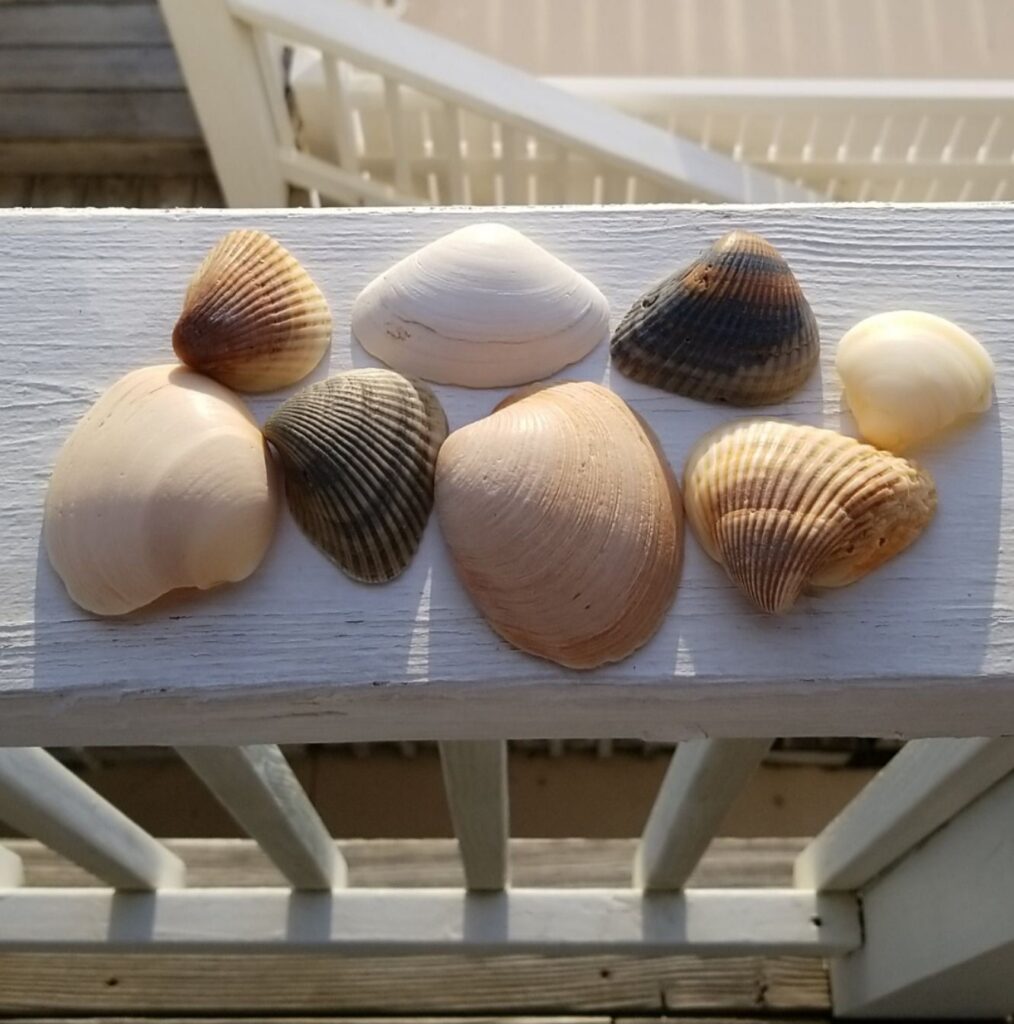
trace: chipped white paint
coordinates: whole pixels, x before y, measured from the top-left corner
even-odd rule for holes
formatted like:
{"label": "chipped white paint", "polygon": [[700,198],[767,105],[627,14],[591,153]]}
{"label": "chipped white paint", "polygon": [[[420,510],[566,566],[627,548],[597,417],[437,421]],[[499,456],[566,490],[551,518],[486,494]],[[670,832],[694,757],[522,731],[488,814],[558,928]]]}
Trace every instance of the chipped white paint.
{"label": "chipped white paint", "polygon": [[135,896],[94,889],[0,890],[0,948],[7,950],[140,950],[302,952],[331,949],[345,953],[387,954],[468,952],[473,953],[684,953],[726,955],[755,954],[824,956],[856,949],[860,942],[858,905],[852,897],[838,894],[821,896],[792,889],[699,889],[684,894],[643,897],[632,890],[598,889],[549,890],[521,889],[506,893],[469,894],[449,889],[351,889],[325,894],[255,889],[207,889]]}
{"label": "chipped white paint", "polygon": [[[0,336],[6,370],[0,379],[0,554],[0,743],[240,743],[596,736],[684,737],[875,734],[985,736],[1014,732],[1014,543],[1010,543],[1014,466],[1004,465],[1014,440],[1014,289],[1010,288],[1014,208],[1006,206],[842,207],[678,207],[508,210],[213,212],[29,212],[0,215]],[[849,326],[877,310],[915,306],[951,318],[980,338],[998,364],[994,407],[974,424],[914,453],[936,475],[940,514],[916,545],[859,584],[799,602],[790,614],[774,619],[755,612],[688,535],[682,585],[657,637],[626,661],[585,674],[561,669],[511,650],[488,629],[455,579],[434,521],[409,571],[390,585],[369,588],[342,577],[301,535],[286,515],[263,567],[243,584],[170,600],[120,621],[98,621],[73,607],[39,547],[42,505],[51,461],[75,421],[106,386],[134,366],[164,361],[187,281],[204,252],[229,228],[253,225],[273,233],[303,261],[332,303],[336,326],[334,345],[317,375],[374,363],[348,336],[349,311],[357,292],[390,263],[455,227],[491,218],[511,224],[588,276],[606,295],[617,319],[642,290],[732,226],[758,230],[781,248],[806,289],[823,333],[822,367],[800,394],[770,413],[852,431],[833,367],[835,342]],[[736,413],[652,390],[611,372],[604,344],[564,375],[606,382],[649,421],[677,469],[698,436]],[[453,428],[482,416],[507,392],[438,387]],[[281,395],[256,398],[252,407],[263,419]]]}

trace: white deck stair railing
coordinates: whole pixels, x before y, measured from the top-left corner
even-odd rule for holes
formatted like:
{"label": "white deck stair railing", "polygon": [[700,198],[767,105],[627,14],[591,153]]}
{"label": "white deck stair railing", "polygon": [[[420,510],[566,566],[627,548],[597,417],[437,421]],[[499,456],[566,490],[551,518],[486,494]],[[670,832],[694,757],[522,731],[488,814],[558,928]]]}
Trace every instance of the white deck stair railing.
{"label": "white deck stair railing", "polygon": [[[715,199],[748,202],[817,200],[814,192],[593,101],[559,90],[528,74],[346,0],[228,0],[210,5],[200,0],[161,0],[162,8],[227,201],[232,206],[288,206],[290,185],[334,201],[356,204],[476,202],[473,190],[499,177],[501,203],[566,202],[578,166],[601,182],[600,202],[625,202],[638,180],[651,187],[655,200]],[[301,148],[286,97],[280,52],[285,45],[305,48],[319,55],[332,137],[314,153]],[[361,166],[364,126],[349,96],[353,81],[366,73],[382,84],[385,144],[390,158],[381,172]],[[405,91],[424,97],[436,106],[436,117],[423,110],[422,135],[406,127]]]}
{"label": "white deck stair railing", "polygon": [[[0,303],[0,337],[19,338],[18,363],[0,382],[1,475],[21,482],[4,511],[0,699],[0,820],[91,871],[105,887],[20,886],[20,864],[0,843],[0,951],[527,953],[788,954],[831,959],[835,1011],[856,1016],[1000,1016],[1014,1010],[1014,668],[1014,564],[1008,539],[1014,419],[1014,357],[1006,340],[1014,309],[1008,274],[1014,210],[1006,206],[829,207],[702,206],[496,211],[589,273],[619,310],[677,255],[733,226],[755,227],[787,252],[832,337],[872,305],[910,294],[970,322],[997,361],[996,400],[989,414],[925,455],[941,494],[940,513],[916,546],[869,578],[773,619],[756,614],[688,536],[678,598],[655,638],[629,659],[589,673],[569,672],[513,651],[489,629],[458,583],[434,522],[405,574],[382,588],[357,587],[339,576],[285,516],[270,556],[250,581],[109,623],[75,609],[38,547],[48,468],[73,419],[126,367],[163,360],[181,289],[201,254],[229,228],[260,227],[294,247],[323,286],[342,325],[358,290],[396,256],[481,216],[467,210],[276,212],[21,211],[0,215],[0,282],[15,301]],[[602,736],[610,732],[679,744],[647,821],[628,885],[584,889],[510,887],[507,738]],[[437,741],[466,884],[438,889],[344,887],[343,861],[295,775],[274,742]],[[878,735],[916,737],[799,856],[794,884],[762,889],[694,888],[688,876],[774,735]],[[36,745],[163,743],[173,745],[285,876],[288,887],[188,889],[180,859]],[[727,413],[610,375],[605,344],[575,371],[608,384],[651,423],[672,463]],[[798,421],[841,423],[832,345],[823,345],[823,372],[777,411]],[[455,426],[486,415],[502,394],[434,385]],[[340,373],[365,358],[344,330],[335,332],[327,370]],[[279,400],[250,397],[261,419]]]}

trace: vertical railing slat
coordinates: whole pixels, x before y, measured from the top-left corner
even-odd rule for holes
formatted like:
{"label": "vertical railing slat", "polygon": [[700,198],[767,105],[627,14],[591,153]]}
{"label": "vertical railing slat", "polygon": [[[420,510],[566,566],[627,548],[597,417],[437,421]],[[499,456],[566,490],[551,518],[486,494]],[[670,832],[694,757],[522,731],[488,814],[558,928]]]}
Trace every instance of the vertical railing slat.
{"label": "vertical railing slat", "polygon": [[508,882],[508,857],[509,821],[506,742],[501,741],[452,741],[439,744],[445,785],[451,818],[459,844],[467,887],[472,890],[501,890]]}
{"label": "vertical railing slat", "polygon": [[338,155],[337,164],[352,173],[358,173],[360,168],[358,152],[353,127],[353,116],[352,107],[349,99],[344,66],[340,60],[328,54],[323,54],[323,60],[326,88],[329,95],[333,140]]}
{"label": "vertical railing slat", "polygon": [[295,150],[295,139],[293,127],[288,108],[285,100],[281,62],[278,58],[278,51],[273,48],[266,32],[253,26],[252,31],[254,47],[268,105],[278,144],[282,149]]}
{"label": "vertical railing slat", "polygon": [[645,827],[635,859],[634,884],[650,890],[674,890],[682,888],[718,829],[725,814],[770,747],[770,740],[749,739],[713,740],[683,741],[676,749]]}
{"label": "vertical railing slat", "polygon": [[295,889],[323,890],[344,886],[346,878],[345,863],[318,814],[279,748],[273,745],[251,745],[239,747],[177,747],[180,755],[245,831],[257,842]]}
{"label": "vertical railing slat", "polygon": [[21,858],[6,848],[0,845],[0,887],[12,887],[22,885],[23,877],[23,867]]}
{"label": "vertical railing slat", "polygon": [[462,146],[462,137],[461,110],[457,105],[448,101],[444,103],[443,116],[445,144],[444,155],[447,162],[447,176],[449,191],[448,199],[451,204],[463,204],[465,200],[465,170]]}
{"label": "vertical railing slat", "polygon": [[401,92],[401,84],[395,79],[385,76],[384,81],[385,102],[394,164],[394,181],[397,191],[403,195],[412,195],[411,172],[408,160],[408,155],[405,120]]}
{"label": "vertical railing slat", "polygon": [[909,741],[844,810],[800,853],[795,866],[795,884],[806,888],[844,890],[860,889],[1014,769],[1014,738],[981,739],[932,738]]}
{"label": "vertical railing slat", "polygon": [[527,140],[525,135],[513,127],[506,124],[501,124],[501,164],[503,171],[504,203],[508,205],[527,205],[527,154],[521,151]]}
{"label": "vertical railing slat", "polygon": [[48,847],[116,888],[138,890],[182,886],[184,877],[183,861],[100,796],[48,753],[40,748],[2,748],[0,752],[0,820]]}

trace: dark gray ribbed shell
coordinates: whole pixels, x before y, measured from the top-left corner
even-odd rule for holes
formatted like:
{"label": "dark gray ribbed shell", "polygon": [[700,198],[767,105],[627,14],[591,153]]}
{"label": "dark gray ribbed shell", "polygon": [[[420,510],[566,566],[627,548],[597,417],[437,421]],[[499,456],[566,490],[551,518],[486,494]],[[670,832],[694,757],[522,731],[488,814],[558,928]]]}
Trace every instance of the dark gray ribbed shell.
{"label": "dark gray ribbed shell", "polygon": [[447,421],[437,399],[425,385],[385,369],[365,369],[346,372],[309,386],[282,404],[265,424],[264,433],[278,453],[285,477],[288,506],[301,529],[342,571],[358,581],[376,583],[392,580],[406,568],[418,547],[433,504],[433,483],[437,453],[447,433]]}
{"label": "dark gray ribbed shell", "polygon": [[747,406],[779,402],[799,388],[811,373],[819,355],[819,332],[813,314],[792,271],[776,249],[761,237],[737,230],[726,235],[695,260],[638,299],[617,327],[611,342],[611,357],[619,370],[632,379],[693,398]]}

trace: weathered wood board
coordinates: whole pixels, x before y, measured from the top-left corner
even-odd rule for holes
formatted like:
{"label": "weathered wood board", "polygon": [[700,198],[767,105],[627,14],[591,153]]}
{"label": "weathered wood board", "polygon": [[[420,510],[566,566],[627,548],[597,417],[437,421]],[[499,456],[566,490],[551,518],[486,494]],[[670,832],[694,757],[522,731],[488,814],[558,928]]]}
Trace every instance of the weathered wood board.
{"label": "weathered wood board", "polygon": [[[632,207],[588,209],[118,213],[12,213],[0,217],[0,337],[5,359],[0,389],[0,553],[0,744],[203,743],[606,735],[672,738],[706,735],[994,735],[1014,732],[1014,556],[1007,538],[1014,478],[1003,457],[1012,444],[1014,207],[998,204],[924,207]],[[304,261],[332,303],[337,328],[329,361],[315,376],[373,362],[349,337],[349,305],[370,278],[419,245],[466,222],[506,220],[574,265],[603,288],[617,319],[641,291],[730,227],[747,227],[769,236],[789,258],[814,306],[824,339],[821,370],[800,394],[769,414],[853,431],[833,368],[834,344],[846,328],[868,313],[913,306],[953,318],[980,337],[998,363],[997,399],[988,415],[917,453],[938,479],[941,511],[924,538],[870,578],[844,590],[806,599],[782,619],[754,612],[689,535],[680,594],[661,631],[643,650],[621,664],[588,673],[569,672],[513,651],[485,626],[451,571],[435,521],[408,573],[390,585],[370,589],[344,578],[313,549],[286,516],[264,565],[248,582],[211,593],[170,599],[120,622],[97,621],[72,606],[40,548],[41,509],[50,465],[64,436],[102,389],[132,367],[171,359],[169,336],[188,277],[209,245],[231,227],[257,225],[275,234]],[[649,421],[677,470],[697,437],[738,413],[658,392],[611,372],[606,344],[563,375],[606,382]],[[453,428],[486,414],[505,392],[439,388]],[[266,396],[251,403],[262,418],[282,396]]]}

